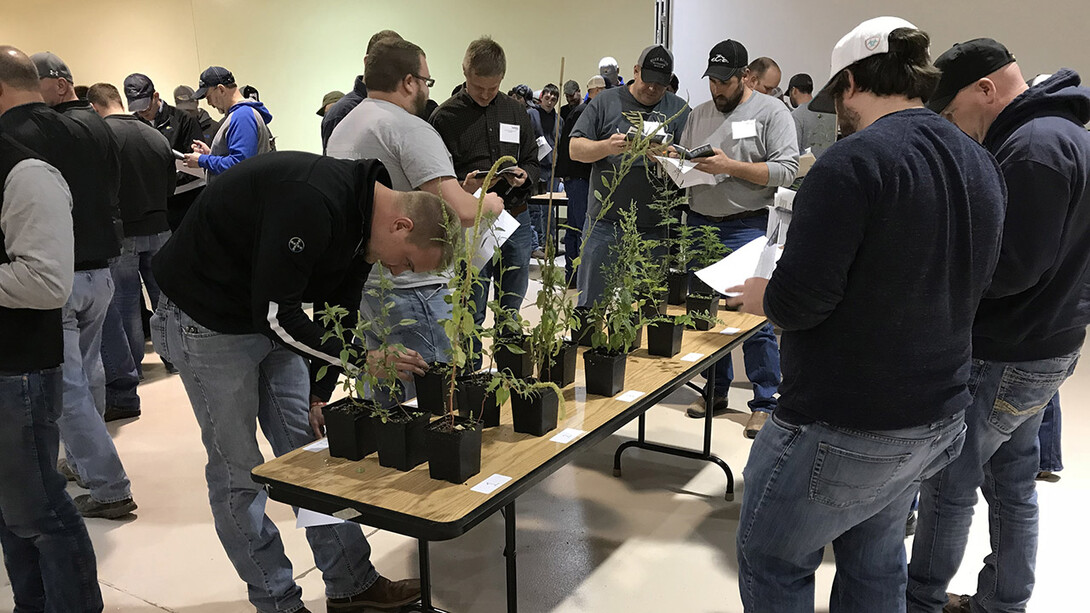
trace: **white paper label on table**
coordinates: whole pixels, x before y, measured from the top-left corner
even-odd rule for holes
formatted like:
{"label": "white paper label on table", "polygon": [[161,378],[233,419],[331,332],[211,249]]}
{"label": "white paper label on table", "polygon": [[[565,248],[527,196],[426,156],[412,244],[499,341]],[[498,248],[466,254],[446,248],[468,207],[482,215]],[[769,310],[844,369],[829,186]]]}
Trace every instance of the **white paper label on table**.
{"label": "white paper label on table", "polygon": [[757,128],[755,119],[751,119],[749,120],[732,122],[732,139],[737,140],[755,137],[757,136]]}
{"label": "white paper label on table", "polygon": [[549,144],[545,136],[541,136],[537,138],[538,152],[538,157],[539,161],[543,160],[552,152],[552,148]]}
{"label": "white paper label on table", "polygon": [[735,327],[728,327],[724,329],[719,333],[729,335],[734,335],[739,334],[741,330]]}
{"label": "white paper label on table", "polygon": [[518,144],[520,143],[520,126],[517,124],[500,123],[500,142]]}
{"label": "white paper label on table", "polygon": [[698,353],[689,353],[685,355],[680,358],[681,361],[692,362],[696,362],[706,354]]}
{"label": "white paper label on table", "polygon": [[344,520],[328,515],[319,513],[308,509],[300,508],[297,515],[296,529],[299,529],[344,523]]}
{"label": "white paper label on table", "polygon": [[620,401],[626,402],[630,402],[635,400],[646,394],[645,392],[633,390],[630,390],[619,395],[614,398]]}
{"label": "white paper label on table", "polygon": [[319,440],[304,447],[304,450],[314,452],[319,452],[328,449],[329,445],[328,437],[323,439]]}
{"label": "white paper label on table", "polygon": [[499,216],[491,227],[481,231],[481,243],[472,263],[479,269],[492,260],[496,249],[503,245],[520,226],[519,221],[505,210]]}
{"label": "white paper label on table", "polygon": [[418,398],[413,398],[402,403],[403,406],[408,407],[414,408],[418,408]]}
{"label": "white paper label on table", "polygon": [[346,508],[340,510],[333,513],[333,517],[344,520],[350,520],[361,515],[358,511],[350,508]]}
{"label": "white paper label on table", "polygon": [[470,489],[472,491],[484,494],[490,494],[513,479],[510,477],[498,474],[494,474]]}
{"label": "white paper label on table", "polygon": [[712,266],[696,271],[697,277],[717,292],[730,296],[738,295],[726,292],[727,288],[742,285],[749,278],[759,276],[770,278],[776,262],[782,254],[782,246],[769,243],[767,237],[761,236],[746,244]]}
{"label": "white paper label on table", "polygon": [[663,167],[669,176],[679,188],[686,188],[698,185],[716,185],[718,181],[717,176],[696,169],[695,162],[661,156],[654,157]]}
{"label": "white paper label on table", "polygon": [[572,428],[569,428],[562,431],[550,439],[550,441],[562,444],[568,444],[586,432],[584,431]]}

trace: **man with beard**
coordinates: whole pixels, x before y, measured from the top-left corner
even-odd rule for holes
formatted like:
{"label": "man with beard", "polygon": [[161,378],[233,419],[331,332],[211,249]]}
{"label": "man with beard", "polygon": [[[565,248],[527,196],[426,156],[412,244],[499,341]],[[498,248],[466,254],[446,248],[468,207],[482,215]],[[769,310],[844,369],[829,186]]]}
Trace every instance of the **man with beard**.
{"label": "man with beard", "polygon": [[[711,48],[706,73],[713,99],[693,109],[679,143],[688,148],[711,144],[716,155],[698,160],[697,169],[716,175],[717,185],[691,188],[688,225],[714,227],[724,245],[733,251],[765,234],[776,187],[792,185],[798,169],[798,149],[793,120],[785,105],[771,97],[757,94],[748,84],[747,51],[738,41],[726,40]],[[746,371],[754,390],[754,398],[748,403],[752,413],[743,432],[747,438],[754,438],[776,406],[776,395],[780,381],[779,350],[771,324],[767,324],[743,344]],[[717,363],[711,410],[717,415],[728,410],[727,394],[733,379],[732,359],[729,355]],[[703,418],[706,410],[694,407],[686,412],[690,417]]]}
{"label": "man with beard", "polygon": [[928,58],[929,36],[901,18],[881,17],[860,24],[838,42],[831,55],[831,80],[811,103],[813,109],[829,113],[832,99],[845,138],[831,146],[811,170],[796,197],[789,239],[771,279],[750,278],[728,302],[750,313],[764,315],[782,328],[782,382],[778,408],[754,442],[744,473],[746,485],[737,534],[740,591],[746,612],[802,613],[814,611],[814,574],[831,542],[837,565],[829,609],[838,613],[906,610],[905,518],[921,483],[958,457],[965,439],[965,412],[969,405],[973,318],[998,260],[1006,193],[995,158],[954,126],[923,107],[940,78]]}
{"label": "man with beard", "polygon": [[[471,226],[475,221],[478,205],[477,199],[463,188],[456,177],[451,156],[435,128],[419,117],[427,102],[432,81],[424,52],[419,46],[399,38],[388,38],[375,44],[366,57],[364,79],[369,95],[336,126],[327,143],[327,155],[347,159],[374,159],[382,162],[390,174],[393,188],[400,191],[420,190],[439,195],[455,210],[463,226]],[[385,296],[364,291],[360,309],[366,318],[373,319],[379,315],[385,302],[393,302],[387,322],[393,331],[386,341],[417,351],[426,362],[449,361],[449,341],[440,321],[450,318],[448,278],[443,272],[407,271],[392,277],[393,289]],[[485,213],[497,216],[504,208],[500,195],[489,193],[485,195]],[[367,289],[378,290],[381,272],[373,268],[367,282]],[[406,382],[401,389],[406,397],[414,397],[414,383]],[[376,349],[381,339],[368,333],[369,348]],[[392,404],[393,398],[376,398],[384,404]],[[412,325],[397,325],[404,320],[413,320]]]}

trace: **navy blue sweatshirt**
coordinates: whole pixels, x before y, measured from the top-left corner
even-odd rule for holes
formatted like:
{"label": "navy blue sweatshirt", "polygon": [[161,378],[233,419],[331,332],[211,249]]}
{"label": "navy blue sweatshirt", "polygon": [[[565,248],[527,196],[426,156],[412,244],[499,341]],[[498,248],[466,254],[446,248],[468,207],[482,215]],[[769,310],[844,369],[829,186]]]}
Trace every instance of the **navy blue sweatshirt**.
{"label": "navy blue sweatshirt", "polygon": [[783,328],[781,355],[783,377],[777,414],[793,424],[814,421],[867,430],[890,430],[926,425],[966,409],[971,399],[967,385],[971,363],[971,332],[974,315],[997,262],[1006,193],[997,163],[986,150],[946,120],[926,109],[911,109],[884,116],[870,126],[830,147],[812,168],[797,195],[784,252],[767,287],[763,305],[769,318]]}
{"label": "navy blue sweatshirt", "polygon": [[1004,174],[1008,191],[1008,205],[1000,258],[992,282],[979,308],[973,330],[973,356],[980,359],[1009,362],[1045,359],[1072,353],[1083,344],[1088,318],[1080,312],[1079,298],[1085,284],[1090,255],[1090,135],[1083,125],[1090,121],[1090,89],[1080,87],[1079,74],[1065,69],[1017,97],[1000,113],[986,134],[983,145],[994,154]]}

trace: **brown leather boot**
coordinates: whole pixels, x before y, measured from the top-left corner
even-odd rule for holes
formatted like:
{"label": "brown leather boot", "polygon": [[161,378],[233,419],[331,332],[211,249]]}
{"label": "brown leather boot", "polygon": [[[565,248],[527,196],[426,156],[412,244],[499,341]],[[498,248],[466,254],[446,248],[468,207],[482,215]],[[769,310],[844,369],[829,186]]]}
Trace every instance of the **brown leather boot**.
{"label": "brown leather boot", "polygon": [[370,588],[359,594],[347,598],[327,599],[327,613],[364,613],[367,609],[394,610],[419,600],[421,593],[419,579],[410,579],[393,582],[380,575]]}
{"label": "brown leather boot", "polygon": [[770,414],[767,412],[754,410],[748,420],[743,433],[745,438],[754,439],[759,431],[762,429]]}

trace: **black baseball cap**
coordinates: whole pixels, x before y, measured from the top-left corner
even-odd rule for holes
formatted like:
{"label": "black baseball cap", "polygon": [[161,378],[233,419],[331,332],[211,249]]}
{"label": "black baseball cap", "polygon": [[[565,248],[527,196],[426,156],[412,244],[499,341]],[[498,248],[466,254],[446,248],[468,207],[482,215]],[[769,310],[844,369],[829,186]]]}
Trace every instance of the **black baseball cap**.
{"label": "black baseball cap", "polygon": [[232,73],[225,68],[217,66],[212,66],[201,73],[198,88],[195,92],[193,98],[197,100],[203,99],[206,95],[209,88],[213,88],[220,85],[230,86],[235,84],[235,79]]}
{"label": "black baseball cap", "polygon": [[703,76],[712,77],[721,81],[726,81],[739,74],[743,73],[748,66],[748,54],[746,48],[739,42],[732,40],[724,40],[713,47],[709,53],[708,67]]}
{"label": "black baseball cap", "polygon": [[638,64],[641,69],[640,73],[642,81],[660,84],[664,86],[669,85],[673,70],[673,56],[663,45],[654,45],[645,48],[639,57]]}
{"label": "black baseball cap", "polygon": [[795,75],[790,79],[787,91],[789,92],[793,87],[804,93],[812,93],[814,88],[812,77],[805,73],[800,73]]}
{"label": "black baseball cap", "polygon": [[979,38],[955,45],[936,59],[935,65],[942,73],[939,83],[933,95],[927,104],[928,109],[941,114],[961,90],[971,84],[1016,61],[1014,57],[1003,44],[989,38]]}
{"label": "black baseball cap", "polygon": [[29,57],[36,68],[40,79],[49,78],[64,78],[70,83],[74,82],[72,74],[70,70],[64,61],[56,55],[50,52],[38,52]]}
{"label": "black baseball cap", "polygon": [[134,73],[126,77],[123,84],[124,91],[130,112],[141,112],[146,110],[150,106],[155,90],[154,85],[150,78],[143,74],[139,73]]}

